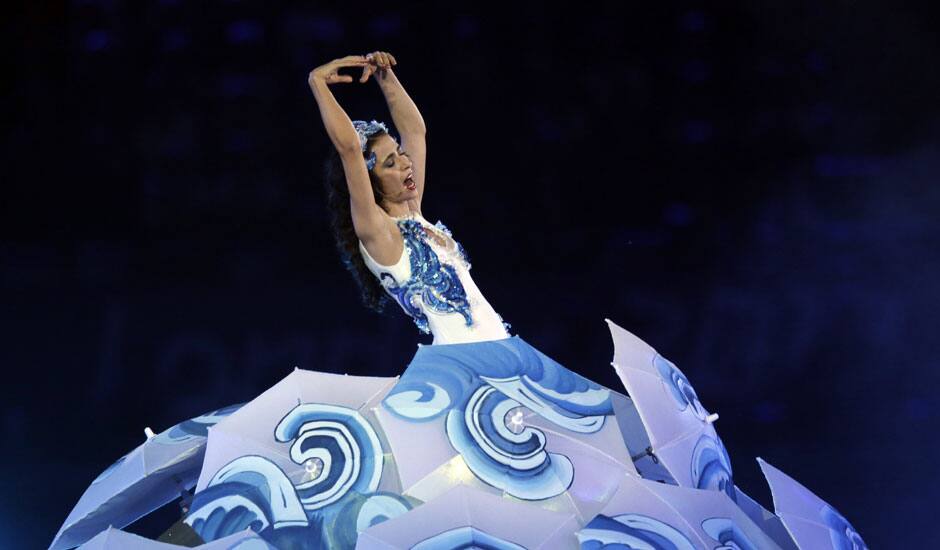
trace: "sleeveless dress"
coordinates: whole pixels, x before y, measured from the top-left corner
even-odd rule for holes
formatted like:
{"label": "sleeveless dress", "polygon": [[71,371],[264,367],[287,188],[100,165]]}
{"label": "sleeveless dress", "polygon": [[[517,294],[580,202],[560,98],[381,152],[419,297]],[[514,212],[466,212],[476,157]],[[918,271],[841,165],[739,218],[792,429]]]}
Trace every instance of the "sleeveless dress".
{"label": "sleeveless dress", "polygon": [[414,321],[421,332],[433,334],[433,344],[467,343],[508,338],[510,327],[485,299],[470,275],[471,264],[462,245],[453,239],[451,231],[440,221],[433,225],[418,212],[408,216],[395,218],[404,241],[403,253],[395,264],[386,266],[374,260],[360,240],[359,248],[366,265],[383,286],[385,290]]}

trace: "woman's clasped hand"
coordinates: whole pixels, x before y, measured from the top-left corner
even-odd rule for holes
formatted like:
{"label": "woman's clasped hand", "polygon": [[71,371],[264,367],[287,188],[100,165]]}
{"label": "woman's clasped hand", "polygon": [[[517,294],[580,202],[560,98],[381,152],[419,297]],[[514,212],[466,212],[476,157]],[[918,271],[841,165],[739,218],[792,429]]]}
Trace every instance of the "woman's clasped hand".
{"label": "woman's clasped hand", "polygon": [[362,67],[363,71],[359,80],[360,84],[366,82],[371,75],[377,72],[384,78],[386,71],[390,70],[392,66],[397,64],[397,60],[388,52],[377,51],[364,55],[351,55],[335,59],[316,68],[308,74],[308,82],[312,87],[317,79],[327,84],[346,83],[353,83],[353,77],[348,75],[340,74],[340,69],[351,67]]}

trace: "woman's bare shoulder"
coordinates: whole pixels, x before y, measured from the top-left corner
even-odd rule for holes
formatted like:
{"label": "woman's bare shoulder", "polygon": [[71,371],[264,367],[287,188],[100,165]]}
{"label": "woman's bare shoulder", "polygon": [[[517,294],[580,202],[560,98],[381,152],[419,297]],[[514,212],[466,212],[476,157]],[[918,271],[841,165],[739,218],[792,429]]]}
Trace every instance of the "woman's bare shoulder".
{"label": "woman's bare shoulder", "polygon": [[396,264],[403,251],[404,242],[398,227],[397,220],[390,216],[376,204],[377,209],[380,213],[382,230],[373,232],[368,235],[357,235],[363,246],[372,258],[380,264],[389,266]]}

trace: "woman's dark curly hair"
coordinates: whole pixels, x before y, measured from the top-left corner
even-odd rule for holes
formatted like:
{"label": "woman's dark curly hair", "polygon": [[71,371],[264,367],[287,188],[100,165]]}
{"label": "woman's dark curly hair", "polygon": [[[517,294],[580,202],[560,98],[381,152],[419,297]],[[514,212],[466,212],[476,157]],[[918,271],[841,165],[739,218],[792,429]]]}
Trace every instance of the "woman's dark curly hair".
{"label": "woman's dark curly hair", "polygon": [[[354,230],[351,213],[350,197],[341,158],[336,150],[332,149],[329,157],[324,164],[323,180],[331,230],[342,261],[347,270],[351,273],[360,289],[362,301],[365,306],[379,313],[384,313],[387,305],[391,300],[378,280],[366,266],[358,246],[358,238]],[[380,204],[382,196],[378,179],[369,170],[369,176],[376,204]],[[364,160],[370,154],[374,141],[386,132],[378,131],[367,140],[367,151],[363,153]]]}

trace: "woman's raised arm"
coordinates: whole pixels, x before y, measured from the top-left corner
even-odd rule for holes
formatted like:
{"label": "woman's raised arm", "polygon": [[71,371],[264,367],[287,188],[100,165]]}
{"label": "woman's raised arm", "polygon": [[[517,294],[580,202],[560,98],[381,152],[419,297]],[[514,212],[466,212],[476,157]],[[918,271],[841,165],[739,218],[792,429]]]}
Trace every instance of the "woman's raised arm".
{"label": "woman's raised arm", "polygon": [[401,138],[401,145],[413,163],[414,179],[420,205],[423,196],[425,179],[426,151],[426,127],[422,116],[416,105],[407,93],[391,68],[398,63],[390,53],[378,51],[365,56],[374,64],[364,70],[359,82],[365,82],[373,72],[377,72],[376,80],[386,100],[395,127]]}
{"label": "woman's raised arm", "polygon": [[363,241],[370,240],[386,229],[380,210],[376,204],[361,148],[359,137],[349,117],[336,100],[329,88],[329,84],[353,82],[352,76],[338,74],[339,69],[345,67],[366,67],[370,62],[363,56],[346,56],[318,67],[309,73],[308,82],[319,107],[322,119],[327,132],[341,158],[350,195],[353,224],[357,235]]}
{"label": "woman's raised arm", "polygon": [[339,69],[345,67],[368,67],[369,63],[365,56],[357,56],[353,55],[331,61],[311,71],[308,77],[308,83],[318,104],[323,122],[327,132],[337,151],[342,154],[351,150],[361,152],[359,139],[351,120],[336,100],[329,88],[329,84],[342,83],[348,83],[353,81],[352,76],[339,74]]}

